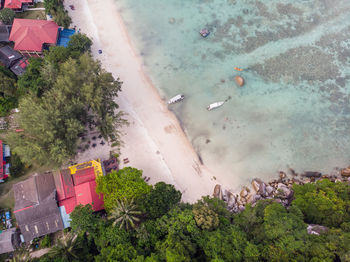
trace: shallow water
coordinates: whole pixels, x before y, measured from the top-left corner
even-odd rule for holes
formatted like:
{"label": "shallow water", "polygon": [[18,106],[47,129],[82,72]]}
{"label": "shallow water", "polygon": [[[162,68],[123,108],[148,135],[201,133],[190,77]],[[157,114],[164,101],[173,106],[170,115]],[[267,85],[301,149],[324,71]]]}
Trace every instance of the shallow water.
{"label": "shallow water", "polygon": [[[181,92],[187,97],[183,102],[170,106],[180,121],[187,135],[203,161],[221,182],[234,189],[256,177],[264,179],[275,178],[277,170],[287,170],[289,166],[299,172],[312,169],[330,173],[335,167],[349,165],[350,153],[350,103],[350,0],[270,0],[266,1],[232,0],[132,0],[115,0],[133,41],[143,59],[146,71],[165,100]],[[208,112],[205,107],[215,101],[224,100],[231,97],[221,108]],[[245,87],[238,87],[233,79],[240,74],[246,81]],[[199,35],[200,28],[207,28],[212,32],[207,39]],[[244,68],[242,72],[235,71],[233,67]]]}

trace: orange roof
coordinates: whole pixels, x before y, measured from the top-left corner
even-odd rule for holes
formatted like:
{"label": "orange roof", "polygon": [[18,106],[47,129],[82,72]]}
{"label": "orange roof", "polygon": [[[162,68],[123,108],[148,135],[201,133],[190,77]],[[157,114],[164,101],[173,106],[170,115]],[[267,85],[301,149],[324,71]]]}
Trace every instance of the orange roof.
{"label": "orange roof", "polygon": [[58,26],[55,22],[51,21],[43,20],[21,19],[14,19],[14,20],[9,40],[15,42],[14,50],[40,51],[41,53],[44,43],[51,44],[56,44],[57,40],[58,30]]}
{"label": "orange roof", "polygon": [[20,9],[22,8],[22,4],[25,3],[33,3],[33,0],[5,0],[4,7],[5,8],[16,9]]}

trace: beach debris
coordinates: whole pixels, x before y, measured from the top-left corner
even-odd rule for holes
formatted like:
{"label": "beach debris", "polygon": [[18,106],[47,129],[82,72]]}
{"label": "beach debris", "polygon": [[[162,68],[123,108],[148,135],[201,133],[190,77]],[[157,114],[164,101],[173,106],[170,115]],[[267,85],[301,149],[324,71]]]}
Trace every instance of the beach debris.
{"label": "beach debris", "polygon": [[200,30],[200,35],[205,38],[208,36],[209,36],[210,32],[208,29],[205,28]]}
{"label": "beach debris", "polygon": [[168,100],[168,102],[167,102],[169,105],[183,100],[185,97],[183,94],[179,94],[175,96]]}
{"label": "beach debris", "polygon": [[102,50],[100,48],[98,51],[99,54],[102,54]]}
{"label": "beach debris", "polygon": [[236,76],[235,79],[236,83],[240,86],[243,86],[244,84],[244,79],[240,76]]}
{"label": "beach debris", "polygon": [[243,71],[243,69],[236,67],[234,67],[234,70],[241,71]]}

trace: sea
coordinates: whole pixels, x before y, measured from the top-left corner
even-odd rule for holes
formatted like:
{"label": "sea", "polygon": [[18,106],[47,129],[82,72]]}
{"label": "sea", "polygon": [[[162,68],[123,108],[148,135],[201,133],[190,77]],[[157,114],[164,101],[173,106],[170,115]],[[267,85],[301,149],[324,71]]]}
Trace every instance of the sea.
{"label": "sea", "polygon": [[[116,4],[126,26],[134,47],[142,59],[145,71],[165,101],[178,94],[184,94],[186,98],[182,102],[168,106],[174,112],[202,162],[222,184],[236,190],[256,177],[266,180],[276,178],[279,171],[287,171],[291,168],[300,173],[307,171],[318,171],[329,174],[338,168],[350,165],[350,0],[155,0],[116,0]],[[209,104],[223,100],[227,102],[221,107],[211,111],[206,109]],[[239,87],[235,81],[236,76],[244,77],[245,86]],[[204,39],[198,32],[205,27],[211,34]],[[238,72],[235,67],[244,70]]]}

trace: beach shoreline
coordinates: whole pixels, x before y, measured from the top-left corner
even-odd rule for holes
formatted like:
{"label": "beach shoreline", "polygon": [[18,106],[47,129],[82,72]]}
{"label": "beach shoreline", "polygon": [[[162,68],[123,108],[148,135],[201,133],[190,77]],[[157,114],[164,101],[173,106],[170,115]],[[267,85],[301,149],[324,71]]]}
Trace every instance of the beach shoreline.
{"label": "beach shoreline", "polygon": [[[127,113],[127,119],[130,124],[122,129],[123,134],[122,139],[124,144],[121,150],[121,159],[127,158],[131,161],[127,165],[143,170],[143,174],[151,178],[150,182],[153,184],[160,181],[173,184],[181,191],[185,202],[194,202],[203,196],[212,194],[215,184],[221,183],[214,178],[215,174],[209,171],[207,167],[201,164],[197,154],[185,134],[176,116],[170,112],[150,79],[144,72],[141,58],[134,49],[121,16],[118,12],[116,3],[112,0],[106,0],[103,5],[91,0],[84,0],[78,1],[66,0],[65,5],[72,19],[74,26],[93,40],[92,53],[93,57],[101,61],[102,67],[113,74],[114,78],[119,78],[123,82],[122,91],[116,100],[121,110]],[[73,4],[76,10],[70,10],[68,6]],[[110,153],[107,146],[104,155]],[[98,55],[100,49],[104,52]]]}

